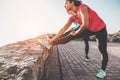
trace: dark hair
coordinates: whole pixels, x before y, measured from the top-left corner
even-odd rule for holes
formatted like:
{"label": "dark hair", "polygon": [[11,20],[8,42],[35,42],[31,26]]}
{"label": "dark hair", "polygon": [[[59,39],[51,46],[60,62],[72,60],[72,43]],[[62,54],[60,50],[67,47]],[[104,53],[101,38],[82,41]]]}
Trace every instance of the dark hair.
{"label": "dark hair", "polygon": [[70,3],[74,2],[74,5],[77,7],[82,4],[82,1],[80,0],[66,0],[70,2]]}

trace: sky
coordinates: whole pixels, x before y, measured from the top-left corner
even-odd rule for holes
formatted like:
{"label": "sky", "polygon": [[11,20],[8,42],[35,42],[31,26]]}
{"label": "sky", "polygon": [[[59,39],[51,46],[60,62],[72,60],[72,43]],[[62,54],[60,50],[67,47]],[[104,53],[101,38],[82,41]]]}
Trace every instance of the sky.
{"label": "sky", "polygon": [[[67,14],[65,9],[64,6],[65,0],[27,0],[0,0],[0,46],[10,43],[11,43],[24,40],[30,38],[36,37],[42,34],[49,33],[57,33],[64,25],[67,21],[70,15]],[[120,18],[119,13],[120,15],[120,9],[119,3],[120,5],[120,0],[82,0],[82,1],[98,13],[98,14],[104,21],[107,25],[107,26],[108,33],[112,33],[117,32],[120,30],[119,24],[120,26],[120,21],[119,23]]]}

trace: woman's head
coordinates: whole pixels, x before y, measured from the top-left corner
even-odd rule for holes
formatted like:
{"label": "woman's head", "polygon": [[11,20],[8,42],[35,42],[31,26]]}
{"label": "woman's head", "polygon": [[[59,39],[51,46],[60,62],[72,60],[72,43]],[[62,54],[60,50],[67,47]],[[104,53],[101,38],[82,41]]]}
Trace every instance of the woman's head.
{"label": "woman's head", "polygon": [[68,12],[72,10],[73,6],[77,7],[82,4],[82,1],[78,0],[65,0],[65,8],[67,11]]}
{"label": "woman's head", "polygon": [[65,0],[68,1],[71,3],[74,2],[74,6],[78,7],[82,2],[81,0]]}

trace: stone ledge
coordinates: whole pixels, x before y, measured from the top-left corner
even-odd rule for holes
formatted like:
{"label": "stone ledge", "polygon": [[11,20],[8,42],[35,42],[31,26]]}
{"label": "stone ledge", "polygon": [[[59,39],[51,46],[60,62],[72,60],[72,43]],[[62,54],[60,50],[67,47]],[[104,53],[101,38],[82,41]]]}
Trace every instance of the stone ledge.
{"label": "stone ledge", "polygon": [[22,41],[15,43],[6,45],[2,47],[0,47],[0,80],[39,80],[37,79],[42,80],[45,74],[45,65],[47,58],[49,55],[49,54],[48,50],[44,49],[37,41],[37,39],[30,39],[28,40]]}

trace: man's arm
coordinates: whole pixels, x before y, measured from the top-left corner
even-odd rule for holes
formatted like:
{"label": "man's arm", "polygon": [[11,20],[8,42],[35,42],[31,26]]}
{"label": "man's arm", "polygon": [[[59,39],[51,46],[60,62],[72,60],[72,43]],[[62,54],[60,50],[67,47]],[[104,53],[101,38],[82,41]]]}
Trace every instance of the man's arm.
{"label": "man's arm", "polygon": [[53,41],[62,36],[63,33],[71,26],[72,22],[73,21],[68,20],[68,21],[60,31],[52,38],[52,42]]}

